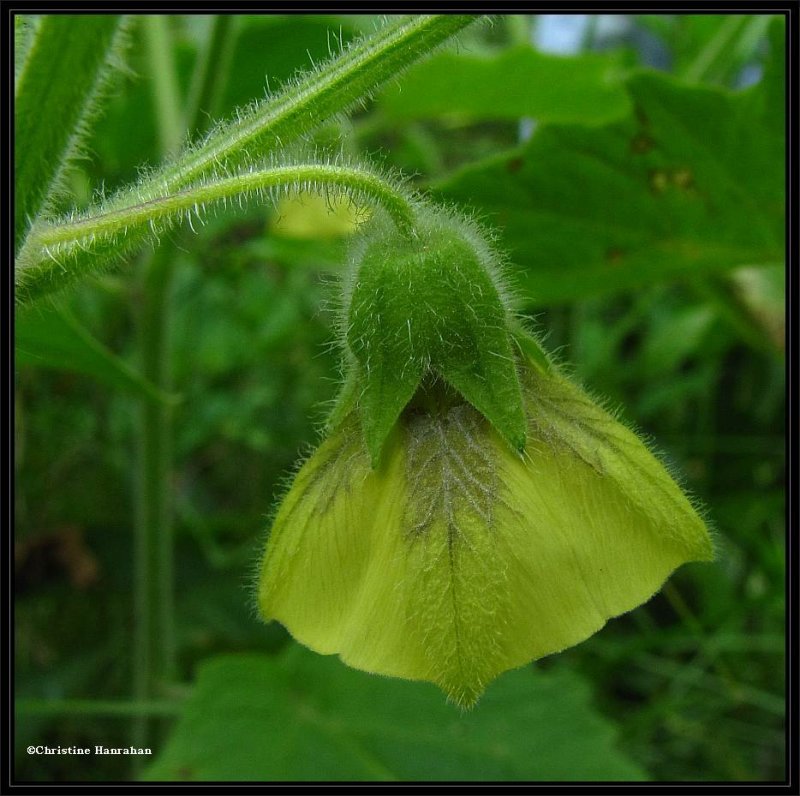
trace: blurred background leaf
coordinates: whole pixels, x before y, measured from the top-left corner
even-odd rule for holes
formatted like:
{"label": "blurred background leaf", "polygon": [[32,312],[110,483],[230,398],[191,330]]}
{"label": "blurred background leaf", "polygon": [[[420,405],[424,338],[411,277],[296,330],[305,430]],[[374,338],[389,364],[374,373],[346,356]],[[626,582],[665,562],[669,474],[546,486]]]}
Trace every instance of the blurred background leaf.
{"label": "blurred background leaf", "polygon": [[643,780],[646,774],[615,748],[613,728],[591,708],[588,688],[577,674],[561,669],[541,673],[527,668],[508,673],[493,684],[474,710],[464,715],[446,703],[436,687],[365,675],[344,666],[340,661],[294,646],[278,658],[252,655],[226,656],[207,660],[199,670],[198,682],[169,743],[147,773],[147,780],[330,780],[533,780]]}
{"label": "blurred background leaf", "polygon": [[17,367],[27,365],[53,368],[88,375],[108,385],[154,401],[174,402],[176,398],[166,395],[142,376],[129,364],[109,350],[82,325],[65,305],[37,305],[17,314],[15,321],[15,363]]}
{"label": "blurred background leaf", "polygon": [[783,261],[783,144],[751,110],[751,93],[735,96],[707,88],[693,88],[659,75],[642,73],[632,77],[627,84],[634,110],[627,119],[599,129],[575,125],[542,127],[525,146],[470,165],[437,185],[437,196],[476,207],[501,228],[503,243],[515,261],[518,286],[532,305],[544,305],[681,278],[688,279],[741,266],[769,265]]}
{"label": "blurred background leaf", "polygon": [[527,46],[519,46],[493,55],[476,56],[468,54],[443,53],[411,70],[400,85],[386,89],[380,99],[382,109],[393,119],[412,119],[435,115],[463,115],[482,118],[513,118],[531,116],[542,122],[599,124],[625,115],[630,109],[630,102],[622,84],[623,70],[620,58],[607,55],[590,54],[568,58],[539,53]]}

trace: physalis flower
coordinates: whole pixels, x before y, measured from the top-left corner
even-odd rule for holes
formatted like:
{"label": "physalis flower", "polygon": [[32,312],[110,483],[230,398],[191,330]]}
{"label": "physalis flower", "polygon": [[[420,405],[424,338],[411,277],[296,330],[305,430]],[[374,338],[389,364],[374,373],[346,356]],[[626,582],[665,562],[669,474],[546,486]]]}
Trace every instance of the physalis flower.
{"label": "physalis flower", "polygon": [[355,252],[343,309],[343,333],[349,376],[325,439],[298,472],[274,519],[261,572],[258,597],[262,617],[281,622],[299,642],[322,654],[338,654],[345,663],[368,672],[436,683],[456,703],[470,707],[498,674],[584,641],[611,619],[647,601],[680,564],[712,558],[712,545],[704,521],[661,463],[633,433],[562,375],[513,317],[493,250],[475,226],[447,212],[428,210],[415,239],[385,230],[362,242]]}

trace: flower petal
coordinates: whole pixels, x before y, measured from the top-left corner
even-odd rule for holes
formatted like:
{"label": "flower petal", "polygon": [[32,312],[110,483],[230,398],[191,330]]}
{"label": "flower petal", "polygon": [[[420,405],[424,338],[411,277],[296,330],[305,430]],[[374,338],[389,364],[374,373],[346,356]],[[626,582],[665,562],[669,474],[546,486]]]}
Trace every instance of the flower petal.
{"label": "flower petal", "polygon": [[675,568],[691,560],[710,560],[714,554],[705,524],[665,469],[636,436],[565,379],[557,375],[543,376],[530,368],[525,378],[524,394],[530,423],[526,461],[521,461],[499,449],[505,491],[497,509],[497,540],[516,599],[507,608],[504,652],[508,669],[576,644],[600,629],[606,621],[649,600]]}
{"label": "flower petal", "polygon": [[494,677],[506,670],[577,643],[598,630],[607,620],[648,600],[676,567],[690,560],[708,560],[713,552],[705,525],[666,471],[639,439],[559,375],[543,375],[528,366],[522,377],[528,424],[526,456],[515,455],[480,412],[464,402],[435,413],[409,407],[392,432],[380,467],[373,471],[353,413],[301,469],[275,520],[262,575],[260,605],[263,616],[280,620],[300,642],[322,653],[338,652],[346,663],[368,671],[435,682],[456,702],[470,706]]}
{"label": "flower petal", "polygon": [[341,646],[342,626],[351,612],[359,588],[364,579],[371,547],[369,536],[363,530],[369,519],[367,511],[376,498],[375,478],[370,476],[369,460],[357,436],[350,433],[353,422],[352,413],[303,465],[283,501],[272,526],[260,579],[259,606],[265,619],[278,619],[306,645],[321,653],[336,653]]}
{"label": "flower petal", "polygon": [[[436,682],[459,703],[471,704],[503,666],[498,657],[496,615],[504,572],[494,550],[489,515],[495,497],[484,481],[491,476],[490,450],[481,447],[478,433],[490,433],[496,444],[506,446],[481,415],[465,403],[441,417],[413,413],[394,431],[379,469],[373,472],[354,415],[350,415],[300,470],[274,521],[259,586],[259,607],[264,619],[281,621],[298,641],[321,653],[338,653],[347,664],[371,672]],[[462,429],[464,417],[471,425],[467,437]]]}

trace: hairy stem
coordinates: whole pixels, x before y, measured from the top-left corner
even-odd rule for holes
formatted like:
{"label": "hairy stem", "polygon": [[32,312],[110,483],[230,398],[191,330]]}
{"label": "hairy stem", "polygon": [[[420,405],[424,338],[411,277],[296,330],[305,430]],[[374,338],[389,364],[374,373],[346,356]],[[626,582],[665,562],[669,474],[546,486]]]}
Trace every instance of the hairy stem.
{"label": "hairy stem", "polygon": [[[312,163],[291,165],[252,171],[208,181],[167,196],[96,214],[75,221],[51,225],[41,225],[30,237],[27,253],[20,261],[16,276],[18,301],[30,300],[57,289],[65,282],[85,273],[101,271],[108,265],[109,258],[118,257],[132,236],[137,239],[139,234],[155,236],[184,218],[192,225],[192,214],[201,221],[201,212],[211,205],[249,196],[266,198],[276,189],[290,189],[347,195],[356,200],[381,206],[404,234],[412,234],[415,222],[414,202],[399,186],[367,169],[354,166]],[[87,260],[86,252],[98,255]]]}
{"label": "hairy stem", "polygon": [[262,155],[282,148],[305,135],[327,119],[348,109],[443,42],[477,19],[469,15],[432,15],[401,18],[346,48],[343,52],[251,110],[237,116],[236,120],[214,132],[201,144],[140,187],[143,198],[154,198],[187,185],[218,168],[220,164],[237,164],[255,153]]}
{"label": "hairy stem", "polygon": [[[40,220],[28,236],[15,262],[17,303],[26,303],[60,289],[84,275],[96,273],[129,255],[140,245],[176,221],[175,216],[199,210],[204,201],[225,201],[241,191],[270,190],[271,183],[259,184],[257,174],[247,168],[304,135],[332,116],[345,111],[478,18],[464,14],[403,17],[348,46],[338,55],[293,82],[275,96],[238,114],[235,120],[214,130],[206,139],[133,187],[126,187],[102,204],[95,214],[104,218],[105,231],[91,227],[95,219],[89,215],[73,222],[52,224]],[[340,171],[308,176],[313,190],[315,181],[364,194],[367,199],[384,205],[401,229],[410,230],[413,222],[406,203],[372,175],[355,178],[355,187],[347,188],[349,177]],[[161,136],[164,146],[172,146],[176,137],[174,113],[168,112]],[[166,48],[158,44],[158,25],[147,24],[155,60],[160,60]],[[162,96],[172,78],[165,78],[157,92]],[[161,109],[173,107],[164,97],[157,101]],[[209,47],[219,43],[219,36],[211,36]],[[196,117],[196,109],[191,107],[186,118]],[[222,186],[221,195],[215,195],[213,185]],[[237,169],[244,174],[229,177]]]}
{"label": "hairy stem", "polygon": [[407,233],[412,230],[414,223],[413,209],[408,199],[384,179],[366,170],[355,167],[323,164],[298,164],[255,171],[217,180],[182,190],[169,196],[58,226],[45,227],[36,235],[36,242],[41,246],[49,247],[61,244],[67,244],[76,246],[90,244],[92,237],[108,236],[170,217],[179,218],[189,210],[198,214],[202,207],[241,195],[257,194],[273,188],[284,187],[322,191],[329,187],[346,189],[351,194],[363,194],[384,208],[400,230]]}

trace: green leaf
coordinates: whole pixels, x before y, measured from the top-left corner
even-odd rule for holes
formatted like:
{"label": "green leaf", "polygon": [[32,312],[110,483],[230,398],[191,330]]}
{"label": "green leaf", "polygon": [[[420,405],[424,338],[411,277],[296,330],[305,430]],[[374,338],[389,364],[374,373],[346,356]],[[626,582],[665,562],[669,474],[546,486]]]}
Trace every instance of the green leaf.
{"label": "green leaf", "polygon": [[540,53],[528,47],[518,47],[490,57],[448,53],[443,53],[413,69],[403,81],[402,86],[392,86],[380,97],[380,105],[392,119],[411,119],[444,114],[463,114],[484,118],[519,118],[527,115],[544,122],[579,122],[599,124],[624,116],[630,109],[630,103],[622,83],[622,67],[617,59],[605,55],[589,54],[568,58]]}
{"label": "green leaf", "polygon": [[110,386],[153,401],[175,403],[176,397],[165,394],[102,344],[65,308],[41,306],[31,310],[19,312],[15,320],[15,364],[37,366],[82,373]]}
{"label": "green leaf", "polygon": [[492,685],[479,705],[467,715],[446,704],[435,687],[372,677],[349,669],[333,658],[315,655],[295,646],[278,658],[252,654],[214,658],[202,664],[195,689],[171,738],[144,777],[149,780],[316,781],[511,780],[641,780],[647,775],[615,748],[613,727],[592,709],[586,683],[575,673],[561,669],[545,672],[522,669],[510,673]]}
{"label": "green leaf", "polygon": [[688,86],[663,75],[642,71],[631,78],[627,87],[635,109],[626,119],[600,128],[573,125],[542,126],[527,145],[469,166],[438,185],[438,195],[450,201],[469,202],[492,214],[513,261],[518,264],[517,285],[532,304],[546,304],[639,287],[663,281],[723,272],[741,266],[780,263],[783,259],[783,140],[766,121],[768,114],[752,114],[754,96],[762,87],[737,94],[715,89]]}
{"label": "green leaf", "polygon": [[57,15],[45,15],[38,24],[17,78],[15,110],[15,207],[15,251],[19,251],[27,228],[41,213],[57,188],[68,160],[75,155],[80,139],[87,127],[115,45],[121,18],[117,15]]}
{"label": "green leaf", "polygon": [[[745,267],[724,275],[696,281],[696,289],[716,305],[720,313],[738,333],[744,341],[758,349],[781,353],[784,347],[785,305],[784,291],[785,267],[783,261],[763,268]],[[783,160],[785,156],[785,23],[782,17],[757,17],[761,25],[768,24],[769,52],[760,86],[746,94],[745,101],[750,101],[744,112],[756,119],[763,129],[761,145]]]}

